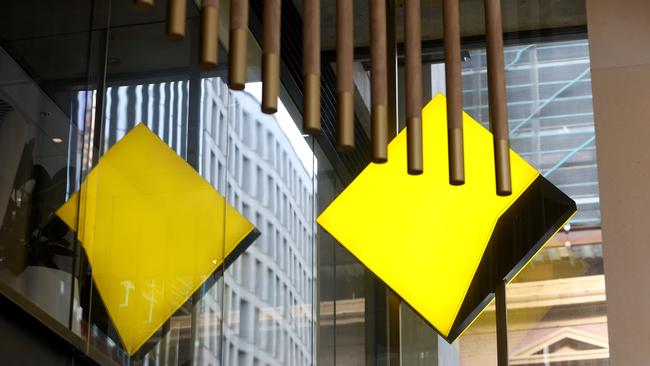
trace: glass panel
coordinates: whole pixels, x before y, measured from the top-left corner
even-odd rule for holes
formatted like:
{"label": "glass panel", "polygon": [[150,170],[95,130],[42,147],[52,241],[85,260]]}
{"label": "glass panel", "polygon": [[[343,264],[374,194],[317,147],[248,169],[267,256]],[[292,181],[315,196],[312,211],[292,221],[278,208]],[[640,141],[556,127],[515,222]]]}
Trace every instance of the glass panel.
{"label": "glass panel", "polygon": [[[588,41],[574,41],[539,43],[509,47],[506,51],[507,77],[512,148],[534,166],[547,178],[576,201],[579,210],[571,220],[545,247],[508,287],[509,349],[511,363],[519,365],[553,364],[574,365],[609,365],[604,273],[603,268],[597,171]],[[470,51],[470,60],[464,63],[463,76],[465,108],[468,113],[487,126],[488,118],[484,51]],[[461,354],[475,352],[466,342],[461,342]],[[485,358],[492,358],[489,348],[483,348]],[[494,310],[490,306],[487,315]]]}
{"label": "glass panel", "polygon": [[[598,351],[588,350],[602,361],[607,359],[607,341],[598,190],[596,168],[588,43],[582,39],[586,34],[584,1],[569,1],[557,6],[547,0],[524,3],[504,3],[504,28],[507,47],[505,52],[512,147],[552,182],[578,202],[578,211],[569,224],[549,242],[547,246],[509,288],[515,298],[509,304],[511,329],[510,336],[511,362],[523,362],[519,352],[544,329],[564,319],[571,329],[588,317],[588,325],[583,330],[601,347]],[[496,364],[496,342],[493,304],[453,346],[443,342],[426,342],[436,334],[407,306],[401,305],[401,362],[416,362],[431,355],[441,365],[476,364]],[[487,127],[488,123],[486,62],[483,35],[484,31],[483,4],[480,0],[461,3],[461,30],[463,37],[463,85],[464,108],[469,114]],[[423,54],[424,104],[438,93],[445,93],[444,54],[441,44],[442,28],[440,3],[427,4],[423,4]],[[368,10],[365,4],[355,4],[355,16],[362,20],[355,23],[355,109],[361,142],[370,135],[369,25],[365,21]],[[553,286],[545,289],[551,297],[562,294],[562,281],[574,281],[589,287],[598,298],[575,297],[573,306],[564,303],[551,306],[542,312],[530,303],[521,308],[526,286]],[[379,319],[376,314],[364,313],[366,356],[386,346],[385,340],[373,341],[367,336],[377,329],[387,329],[387,310],[378,305],[385,301],[385,294],[375,299],[366,286],[361,296],[373,303],[375,312],[384,311]],[[323,3],[323,11],[326,15],[323,45],[328,66],[335,70],[335,10],[333,1]],[[334,341],[321,346],[321,353],[329,352],[338,359],[350,359],[358,349],[351,347],[357,340],[338,344],[337,333],[323,327],[322,333]],[[403,129],[404,113],[404,89],[403,57],[401,53],[398,57],[398,128]],[[403,42],[403,13],[401,7],[397,14],[397,43]],[[338,268],[339,256],[330,256],[335,260],[320,270]],[[328,322],[337,326],[337,307],[332,304],[334,319]],[[570,344],[572,351],[582,347]],[[330,359],[329,354],[320,357]]]}
{"label": "glass panel", "polygon": [[3,3],[0,17],[0,292],[20,306],[31,308],[48,326],[63,330],[81,331],[78,290],[79,282],[72,276],[75,265],[75,235],[54,213],[78,188],[78,184],[86,163],[92,157],[83,134],[92,128],[93,92],[77,92],[90,89],[86,85],[95,83],[97,53],[94,49],[99,34],[90,32],[94,3],[83,1],[72,1],[73,11],[54,3],[34,5],[26,2]]}
{"label": "glass panel", "polygon": [[[188,36],[181,42],[168,42],[165,38],[166,12],[158,6],[150,12],[135,13],[130,4],[111,1],[109,31],[106,59],[106,88],[98,91],[96,117],[103,117],[93,139],[101,156],[90,175],[97,174],[96,192],[88,188],[88,202],[84,202],[84,186],[81,192],[82,212],[91,213],[93,199],[97,201],[97,211],[87,219],[94,224],[93,239],[80,237],[83,254],[80,263],[82,317],[86,324],[83,332],[89,344],[118,364],[128,364],[136,359],[159,364],[181,364],[192,360],[191,338],[194,331],[194,300],[202,294],[192,295],[205,276],[210,276],[212,264],[200,256],[209,253],[222,253],[225,209],[223,205],[210,208],[207,202],[224,202],[195,171],[197,164],[195,141],[187,133],[192,130],[191,109],[196,109],[198,75],[193,72],[191,43],[199,37],[196,33],[198,9],[190,3],[188,9]],[[205,220],[210,222],[211,231],[221,236],[206,238]],[[196,212],[203,207],[210,209],[201,217],[196,217]],[[115,196],[110,205],[103,204],[104,196]],[[112,167],[119,175],[113,176],[107,167]],[[209,242],[221,250],[209,250]],[[224,254],[220,254],[215,263],[221,263]],[[126,219],[138,223],[130,227]],[[188,220],[194,216],[194,227]]]}
{"label": "glass panel", "polygon": [[[244,92],[228,92],[229,110],[225,113],[218,107],[213,108],[211,114],[228,116],[215,127],[220,131],[220,123],[227,124],[227,148],[219,145],[223,138],[204,136],[203,157],[217,156],[217,171],[226,150],[225,167],[221,184],[225,183],[228,201],[259,229],[260,237],[225,271],[223,295],[225,300],[223,335],[223,364],[230,365],[256,364],[305,365],[313,364],[313,335],[315,319],[312,308],[315,282],[314,259],[314,185],[316,162],[310,145],[301,134],[283,99],[275,116],[263,114],[260,109],[261,83],[248,83]],[[226,89],[223,81],[215,79],[205,90],[219,91]],[[203,166],[215,166],[206,159]]]}
{"label": "glass panel", "polygon": [[[475,321],[458,340],[454,343],[457,347],[457,351],[461,365],[476,365],[497,366],[497,350],[496,327],[496,320],[494,306],[494,301],[488,307]],[[455,363],[446,363],[440,362],[439,365],[443,366]],[[440,339],[439,344],[447,344],[446,341]]]}
{"label": "glass panel", "polygon": [[[314,327],[313,303],[315,278],[314,263],[314,173],[316,165],[312,150],[296,127],[294,106],[284,103],[274,117],[260,112],[261,84],[249,83],[245,92],[231,92],[220,75],[225,75],[225,69],[219,68],[213,72],[202,72],[194,66],[192,45],[198,35],[198,23],[194,9],[188,13],[188,37],[178,44],[164,41],[164,20],[155,12],[136,20],[119,12],[120,4],[114,10],[123,15],[112,20],[114,37],[109,50],[105,118],[101,137],[102,151],[111,153],[110,147],[115,146],[141,123],[201,174],[234,210],[226,209],[214,226],[226,228],[224,237],[214,237],[214,244],[226,256],[214,261],[225,260],[225,270],[221,266],[196,293],[132,356],[112,316],[100,308],[106,299],[94,296],[89,304],[92,309],[91,342],[104,347],[114,360],[142,359],[157,364],[185,364],[189,362],[208,365],[225,364],[313,364]],[[230,253],[229,228],[236,224],[237,214],[255,227],[254,232],[243,238],[243,246]],[[190,230],[181,242],[190,247],[199,233]],[[251,57],[258,59],[261,51],[251,39]],[[154,298],[170,288],[153,284]],[[255,80],[257,67],[251,64],[250,77]],[[144,48],[134,38],[151,40]],[[184,292],[181,279],[172,290]],[[171,58],[159,59],[160,52],[170,52]],[[220,59],[227,59],[225,52],[220,52]]]}

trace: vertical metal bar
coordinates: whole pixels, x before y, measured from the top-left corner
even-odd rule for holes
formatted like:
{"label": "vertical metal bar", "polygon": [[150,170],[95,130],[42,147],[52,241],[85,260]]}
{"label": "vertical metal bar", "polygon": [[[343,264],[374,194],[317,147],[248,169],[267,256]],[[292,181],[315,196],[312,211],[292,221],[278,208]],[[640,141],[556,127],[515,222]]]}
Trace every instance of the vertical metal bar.
{"label": "vertical metal bar", "polygon": [[169,0],[168,6],[167,23],[167,35],[169,39],[177,41],[181,40],[185,37],[186,31],[186,20],[187,4],[187,0]]}
{"label": "vertical metal bar", "polygon": [[202,287],[192,295],[191,300],[192,302],[191,306],[190,319],[190,333],[189,348],[190,346],[189,355],[189,365],[197,365],[200,358],[198,353],[200,348],[199,343],[199,328],[200,326],[199,319],[201,315],[200,310],[200,304]]}
{"label": "vertical metal bar", "polygon": [[262,76],[263,80],[262,103],[262,112],[270,114],[277,112],[280,80],[280,52],[281,22],[281,0],[264,0],[263,13],[263,29]]}
{"label": "vertical metal bar", "polygon": [[507,309],[506,286],[506,281],[501,281],[497,287],[495,295],[496,317],[497,343],[497,352],[498,366],[508,366],[508,332]]}
{"label": "vertical metal bar", "polygon": [[508,115],[507,108],[507,98],[505,80],[503,37],[501,14],[501,0],[485,0],[486,31],[488,67],[488,86],[490,121],[494,144],[496,187],[497,195],[502,196],[510,195],[512,191],[510,168]]}
{"label": "vertical metal bar", "polygon": [[141,11],[145,11],[151,9],[154,5],[154,0],[134,0],[133,2],[136,9]]}
{"label": "vertical metal bar", "polygon": [[405,95],[406,101],[406,118],[407,140],[408,173],[413,175],[423,174],[423,156],[422,123],[421,113],[422,105],[422,67],[421,44],[421,4],[420,0],[405,0],[405,40],[405,49],[406,69],[405,67],[406,91]]}
{"label": "vertical metal bar", "polygon": [[385,362],[386,358],[381,356],[380,352],[387,350],[388,335],[387,312],[387,301],[386,286],[382,283],[372,274],[365,270],[364,281],[364,313],[365,325],[364,329],[365,333],[365,365],[370,366],[385,366]]}
{"label": "vertical metal bar", "polygon": [[442,5],[443,13],[446,87],[447,101],[448,154],[449,170],[449,182],[453,185],[461,185],[465,183],[464,161],[463,114],[462,109],[463,105],[462,92],[461,61],[461,42],[460,27],[459,0],[443,0]]}
{"label": "vertical metal bar", "polygon": [[386,0],[387,6],[386,18],[387,30],[387,84],[388,100],[387,104],[388,108],[388,139],[391,140],[397,135],[398,129],[398,86],[397,79],[398,75],[397,70],[398,66],[397,59],[397,38],[396,34],[397,30],[396,19],[397,7],[396,0]]}
{"label": "vertical metal bar", "polygon": [[[97,88],[95,95],[95,112],[94,117],[88,105],[93,103],[93,91],[85,92],[84,105],[84,119],[92,120],[93,144],[88,148],[95,160],[88,165],[81,167],[83,176],[93,166],[97,164],[102,150],[102,136],[106,104],[106,92],[107,60],[109,52],[112,8],[111,0],[105,3],[103,8],[99,9],[97,2],[93,1],[91,7],[91,15],[89,19],[88,29],[93,29],[94,25],[95,14],[99,11],[105,10],[107,14],[107,26],[105,32],[89,33],[86,57],[87,63],[96,58],[97,63],[91,70],[96,68],[98,72],[96,76]],[[75,230],[74,234],[70,284],[74,284],[77,278],[80,286],[71,285],[70,296],[70,304],[74,304],[75,296],[82,301],[83,295],[81,291],[86,281],[84,261],[80,261],[81,251],[81,244],[78,238],[78,234]],[[68,313],[68,329],[72,329],[74,317],[74,306],[70,306]],[[91,75],[87,75],[87,81],[88,89],[93,89],[89,86],[96,82]],[[77,214],[75,220],[78,228],[81,224],[81,215]],[[94,59],[95,42],[98,42],[97,46],[99,54]],[[86,122],[78,121],[84,125],[84,137],[87,133]],[[81,202],[77,202],[77,213],[81,212]],[[74,183],[81,189],[81,178]],[[80,145],[81,152],[86,147]],[[91,113],[88,117],[87,113]]]}
{"label": "vertical metal bar", "polygon": [[[97,81],[97,89],[95,105],[95,112],[92,129],[93,135],[92,145],[89,147],[89,151],[92,152],[92,161],[90,166],[83,168],[89,168],[97,164],[101,155],[103,146],[101,145],[103,128],[106,111],[107,72],[107,59],[109,54],[110,36],[111,29],[110,23],[105,32],[103,42],[101,45],[99,61],[99,73]],[[109,14],[108,22],[111,19]]]}
{"label": "vertical metal bar", "polygon": [[307,134],[314,135],[319,134],[321,129],[321,115],[320,111],[321,107],[320,78],[320,48],[320,0],[303,0],[303,109],[303,132]]}
{"label": "vertical metal bar", "polygon": [[219,0],[202,0],[201,19],[201,43],[200,64],[203,69],[212,69],[216,67],[218,62],[218,18],[219,20],[218,10]]}
{"label": "vertical metal bar", "polygon": [[337,148],[341,151],[348,151],[354,148],[354,100],[353,69],[354,46],[353,41],[353,1],[349,0],[336,0],[336,43],[337,47],[336,58],[337,82],[338,118],[338,139]]}
{"label": "vertical metal bar", "polygon": [[[197,64],[199,64],[198,59],[200,55],[193,51],[191,51],[191,60],[189,74],[189,83],[187,99],[187,116],[186,139],[184,140],[186,144],[186,152],[185,159],[198,173],[202,163],[200,154],[199,145],[202,138],[201,123],[201,83],[202,79]],[[190,334],[189,345],[190,365],[196,365],[199,358],[198,353],[199,348],[197,344],[200,339],[199,329],[200,327],[200,302],[201,296],[204,290],[202,285],[192,296],[190,319]],[[203,34],[204,29],[202,23],[200,31],[196,22],[190,22],[190,50],[195,50],[199,45],[203,46],[204,39]],[[215,36],[215,45],[218,45],[218,40]]]}
{"label": "vertical metal bar", "polygon": [[387,161],[388,157],[387,153],[388,137],[388,91],[387,85],[388,81],[387,72],[388,63],[387,56],[387,31],[386,4],[385,0],[370,0],[370,38],[371,60],[371,105],[372,149],[372,161],[376,163],[383,163]]}
{"label": "vertical metal bar", "polygon": [[247,80],[248,52],[248,22],[249,4],[248,0],[231,0],[230,18],[229,63],[229,87],[234,90],[243,90]]}
{"label": "vertical metal bar", "polygon": [[400,332],[401,328],[400,319],[400,303],[401,301],[398,295],[390,289],[387,289],[387,305],[388,313],[387,311],[388,334],[388,366],[399,366],[401,363],[401,347]]}
{"label": "vertical metal bar", "polygon": [[[398,87],[397,38],[397,23],[396,19],[397,9],[397,0],[386,0],[386,15],[387,85],[387,118],[388,122],[387,131],[387,137],[389,141],[398,135]],[[392,366],[399,365],[400,359],[400,329],[399,306],[399,297],[390,289],[383,285],[382,286],[384,290],[378,294],[385,296],[385,308],[381,309],[385,312],[386,332],[385,337],[387,356],[387,365]]]}

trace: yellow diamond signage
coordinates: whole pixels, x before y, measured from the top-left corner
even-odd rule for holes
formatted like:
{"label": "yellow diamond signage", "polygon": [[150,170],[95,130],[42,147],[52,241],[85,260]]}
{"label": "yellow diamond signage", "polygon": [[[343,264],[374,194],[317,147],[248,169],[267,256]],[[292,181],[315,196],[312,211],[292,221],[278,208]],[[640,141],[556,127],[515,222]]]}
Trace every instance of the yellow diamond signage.
{"label": "yellow diamond signage", "polygon": [[57,211],[57,215],[71,228],[76,231],[92,270],[93,281],[111,320],[129,354],[134,354],[219,268],[228,263],[251,242],[257,234],[253,225],[227,203],[225,199],[189,165],[144,125],[139,124],[110,149],[87,176],[80,189]]}
{"label": "yellow diamond signage", "polygon": [[403,130],[389,145],[389,162],[384,164],[370,164],[332,203],[318,218],[318,223],[417,312],[447,340],[452,341],[462,333],[489,303],[499,282],[512,280],[543,245],[575,212],[575,203],[550,183],[516,153],[511,153],[513,195],[505,197],[496,196],[492,134],[468,115],[464,114],[466,183],[461,186],[450,186],[448,175],[446,100],[440,94],[423,109],[424,156],[425,166],[424,175],[413,176],[406,174],[406,135]]}

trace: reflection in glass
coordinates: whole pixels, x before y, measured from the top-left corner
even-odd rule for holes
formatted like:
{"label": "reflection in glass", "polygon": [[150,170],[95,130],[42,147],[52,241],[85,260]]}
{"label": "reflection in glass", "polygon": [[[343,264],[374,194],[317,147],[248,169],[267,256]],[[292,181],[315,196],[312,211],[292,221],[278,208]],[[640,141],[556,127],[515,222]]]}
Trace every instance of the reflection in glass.
{"label": "reflection in glass", "polygon": [[263,114],[260,109],[261,84],[247,84],[245,92],[231,92],[220,78],[204,79],[202,84],[201,173],[219,190],[226,193],[227,200],[260,230],[262,236],[227,269],[223,279],[208,292],[201,302],[202,313],[213,314],[202,318],[204,330],[214,326],[222,331],[202,333],[198,352],[200,364],[216,364],[221,358],[226,365],[262,364],[297,365],[313,365],[312,346],[313,319],[312,306],[314,285],[313,252],[314,233],[313,228],[313,154],[281,102],[278,114],[272,116]]}
{"label": "reflection in glass", "polygon": [[[507,289],[508,307],[510,363],[514,365],[609,365],[609,358],[605,304],[605,291],[600,224],[599,202],[588,42],[580,40],[515,46],[506,48],[506,60],[511,140],[512,148],[534,166],[547,178],[577,202],[578,212],[566,226],[548,242],[546,246]],[[488,118],[485,66],[485,52],[470,51],[470,60],[464,63],[463,75],[465,111],[487,126]],[[495,364],[493,351],[496,346],[493,321],[495,308],[491,305],[487,312],[460,341],[461,360],[469,364]]]}
{"label": "reflection in glass", "polygon": [[53,217],[53,213],[69,196],[76,186],[82,155],[78,148],[81,144],[81,132],[88,116],[87,109],[92,97],[91,93],[58,93],[59,100],[52,99],[27,73],[6,50],[0,48],[0,113],[0,282],[33,303],[59,323],[78,332],[77,309],[73,295],[72,273],[74,248],[74,236],[60,225],[60,221]]}

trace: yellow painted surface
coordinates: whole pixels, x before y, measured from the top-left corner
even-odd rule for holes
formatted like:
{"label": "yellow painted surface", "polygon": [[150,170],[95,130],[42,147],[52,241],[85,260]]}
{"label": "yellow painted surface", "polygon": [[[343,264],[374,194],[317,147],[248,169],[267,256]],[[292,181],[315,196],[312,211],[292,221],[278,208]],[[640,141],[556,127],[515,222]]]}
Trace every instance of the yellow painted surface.
{"label": "yellow painted surface", "polygon": [[99,293],[127,351],[132,355],[172,316],[223,262],[225,257],[254,229],[253,225],[228,204],[224,198],[190,166],[144,125],[139,124],[109,150],[85,179],[79,193],[75,193],[56,213],[75,231],[79,222],[78,236],[86,252]]}
{"label": "yellow painted surface", "polygon": [[506,197],[496,196],[492,134],[468,115],[464,113],[466,184],[452,187],[448,182],[448,167],[446,105],[445,97],[439,94],[423,109],[424,159],[424,175],[409,176],[406,171],[406,134],[403,130],[389,145],[389,161],[385,164],[370,164],[332,203],[318,218],[318,223],[428,321],[444,336],[448,335],[498,219],[538,176],[538,172],[511,150],[513,195]]}

